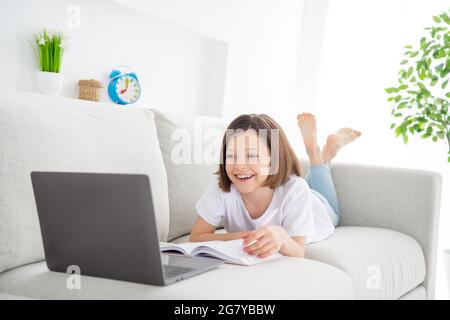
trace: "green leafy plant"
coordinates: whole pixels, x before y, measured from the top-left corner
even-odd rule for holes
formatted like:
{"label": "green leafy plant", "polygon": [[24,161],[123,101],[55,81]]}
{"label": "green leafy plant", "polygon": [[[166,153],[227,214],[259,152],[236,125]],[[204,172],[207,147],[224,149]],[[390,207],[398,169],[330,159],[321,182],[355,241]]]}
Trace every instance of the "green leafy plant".
{"label": "green leafy plant", "polygon": [[34,38],[32,44],[36,58],[38,62],[40,71],[59,73],[60,72],[63,55],[65,48],[65,35],[61,32],[52,32],[45,29],[43,31],[34,34]]}
{"label": "green leafy plant", "polygon": [[405,45],[404,59],[400,62],[401,68],[399,72],[398,85],[384,89],[389,95],[388,101],[393,103],[391,115],[402,122],[398,123],[392,123],[390,128],[394,130],[397,137],[401,135],[405,144],[408,144],[408,134],[420,133],[422,139],[431,138],[434,143],[439,139],[447,140],[448,148],[448,162],[450,162],[450,118],[449,113],[450,89],[448,85],[450,76],[450,18],[448,13],[444,11],[437,16],[433,16],[434,26],[423,29],[427,32],[420,40],[417,46]]}

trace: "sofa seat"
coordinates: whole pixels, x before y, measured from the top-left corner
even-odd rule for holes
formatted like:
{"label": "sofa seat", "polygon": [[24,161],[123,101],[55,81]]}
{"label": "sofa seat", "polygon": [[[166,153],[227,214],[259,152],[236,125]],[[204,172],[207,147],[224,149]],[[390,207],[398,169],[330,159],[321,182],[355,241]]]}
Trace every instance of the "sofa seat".
{"label": "sofa seat", "polygon": [[307,258],[320,261],[338,267],[349,275],[353,281],[355,299],[397,299],[413,289],[423,282],[426,274],[424,257],[421,247],[415,239],[402,233],[386,229],[367,227],[350,227],[338,227],[332,237],[317,243],[308,245],[306,254]]}
{"label": "sofa seat", "polygon": [[286,257],[286,258],[250,267],[225,264],[213,270],[168,286],[163,287],[85,276],[81,276],[81,289],[68,290],[66,284],[69,274],[53,272],[48,270],[44,261],[18,267],[0,274],[0,291],[10,296],[43,299],[353,299],[353,289],[351,280],[347,274],[335,267],[316,261],[305,259]]}
{"label": "sofa seat", "polygon": [[[410,236],[389,229],[366,227],[356,227],[342,226],[337,228],[331,237],[320,242],[307,245],[306,252],[306,258],[322,262],[337,267],[349,275],[353,283],[355,299],[397,299],[408,293],[424,282],[425,274],[425,261],[420,244]],[[172,241],[178,243],[189,241],[187,236],[183,236]],[[225,233],[224,229],[219,229],[215,233]]]}

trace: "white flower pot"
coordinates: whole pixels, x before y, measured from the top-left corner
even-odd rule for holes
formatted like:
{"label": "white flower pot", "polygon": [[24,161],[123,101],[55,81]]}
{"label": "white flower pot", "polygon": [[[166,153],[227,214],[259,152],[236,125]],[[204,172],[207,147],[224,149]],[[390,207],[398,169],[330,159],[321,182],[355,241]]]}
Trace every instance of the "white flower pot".
{"label": "white flower pot", "polygon": [[50,72],[36,71],[36,79],[37,87],[40,93],[54,96],[58,95],[61,90],[63,82],[63,74],[59,73]]}

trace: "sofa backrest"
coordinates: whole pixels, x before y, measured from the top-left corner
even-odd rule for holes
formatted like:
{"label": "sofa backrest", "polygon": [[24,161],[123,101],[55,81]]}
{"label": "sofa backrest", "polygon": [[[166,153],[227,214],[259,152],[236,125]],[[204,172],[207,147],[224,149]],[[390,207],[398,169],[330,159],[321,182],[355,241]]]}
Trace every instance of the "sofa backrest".
{"label": "sofa backrest", "polygon": [[71,99],[49,97],[31,93],[14,92],[0,94],[0,272],[21,265],[44,259],[43,248],[30,176],[30,171],[55,171],[125,173],[147,174],[150,179],[160,240],[167,241],[169,221],[169,207],[167,181],[164,164],[159,147],[154,120],[154,115],[150,110],[122,107],[109,104]]}
{"label": "sofa backrest", "polygon": [[170,224],[168,237],[169,241],[189,233],[197,216],[195,204],[210,183],[218,179],[215,173],[218,169],[220,150],[223,135],[228,125],[223,119],[205,116],[168,113],[152,109],[155,115],[155,121],[161,149],[167,173],[169,192],[170,214]]}

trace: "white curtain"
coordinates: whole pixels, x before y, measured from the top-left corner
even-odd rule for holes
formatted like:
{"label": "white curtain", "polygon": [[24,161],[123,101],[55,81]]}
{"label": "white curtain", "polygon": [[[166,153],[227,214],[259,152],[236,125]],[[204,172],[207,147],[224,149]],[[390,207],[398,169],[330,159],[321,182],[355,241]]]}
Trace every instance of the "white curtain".
{"label": "white curtain", "polygon": [[338,154],[336,161],[354,162],[433,170],[441,172],[444,177],[444,187],[442,196],[440,244],[438,266],[437,297],[447,298],[446,281],[441,258],[443,248],[450,248],[450,186],[450,166],[447,162],[447,146],[444,140],[433,142],[429,139],[422,139],[416,135],[405,145],[400,137],[395,138],[394,131],[389,128],[394,119],[391,115],[391,105],[388,101],[384,88],[397,84],[397,73],[405,50],[403,46],[409,44],[417,45],[425,31],[422,29],[433,24],[433,16],[450,9],[450,0],[318,0],[305,0],[305,15],[301,41],[302,47],[300,57],[298,83],[304,86],[299,91],[297,106],[299,111],[310,111],[317,114],[319,143],[323,144],[328,134],[342,127],[351,127],[362,131],[362,136],[354,143],[345,148]]}
{"label": "white curtain", "polygon": [[396,84],[397,74],[404,51],[403,45],[418,43],[423,32],[423,28],[429,26],[433,21],[432,16],[450,8],[450,1],[432,0],[305,0],[303,25],[301,35],[301,47],[299,56],[296,107],[300,111],[317,113],[319,129],[319,142],[323,145],[328,134],[342,127],[351,127],[363,131],[360,141],[342,150],[339,160],[425,168],[444,168],[448,171],[445,140],[440,140],[436,143],[415,137],[405,147],[401,138],[396,138],[389,127],[393,119],[390,114],[391,106],[386,100],[387,96],[383,88]]}

